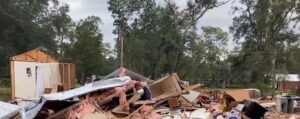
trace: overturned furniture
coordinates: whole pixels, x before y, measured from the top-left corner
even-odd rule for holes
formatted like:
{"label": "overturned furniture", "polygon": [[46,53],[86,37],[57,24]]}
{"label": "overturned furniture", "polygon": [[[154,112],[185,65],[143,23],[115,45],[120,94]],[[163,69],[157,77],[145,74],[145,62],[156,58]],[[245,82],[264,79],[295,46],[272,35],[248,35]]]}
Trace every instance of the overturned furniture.
{"label": "overturned furniture", "polygon": [[36,49],[10,58],[11,81],[12,91],[12,99],[18,98],[31,100],[33,99],[37,99],[41,96],[46,93],[53,93],[58,92],[58,87],[63,87],[64,91],[75,87],[75,64],[69,63],[59,63],[54,57],[50,56],[38,49]]}

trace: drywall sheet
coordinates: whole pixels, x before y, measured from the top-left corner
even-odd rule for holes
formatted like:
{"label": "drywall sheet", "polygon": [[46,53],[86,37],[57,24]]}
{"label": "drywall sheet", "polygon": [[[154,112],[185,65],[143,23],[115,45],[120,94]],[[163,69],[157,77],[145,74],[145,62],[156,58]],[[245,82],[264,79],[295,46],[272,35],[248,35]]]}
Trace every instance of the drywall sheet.
{"label": "drywall sheet", "polygon": [[14,61],[14,66],[15,88],[15,96],[16,98],[33,99],[36,97],[36,66],[39,64],[35,62],[24,62]]}
{"label": "drywall sheet", "polygon": [[45,88],[45,70],[43,66],[37,66],[36,69],[36,85],[37,83],[36,88],[36,97],[40,97],[44,94]]}

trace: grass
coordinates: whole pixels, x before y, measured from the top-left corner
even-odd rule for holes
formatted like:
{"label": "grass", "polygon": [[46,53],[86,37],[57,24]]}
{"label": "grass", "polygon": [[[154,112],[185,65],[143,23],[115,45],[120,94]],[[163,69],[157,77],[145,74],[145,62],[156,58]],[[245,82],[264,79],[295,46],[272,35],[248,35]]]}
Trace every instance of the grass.
{"label": "grass", "polygon": [[10,88],[6,87],[0,87],[0,101],[9,101],[11,98],[11,92]]}
{"label": "grass", "polygon": [[10,83],[10,79],[6,78],[0,78],[1,79],[0,82],[0,101],[9,101],[11,98],[11,92]]}

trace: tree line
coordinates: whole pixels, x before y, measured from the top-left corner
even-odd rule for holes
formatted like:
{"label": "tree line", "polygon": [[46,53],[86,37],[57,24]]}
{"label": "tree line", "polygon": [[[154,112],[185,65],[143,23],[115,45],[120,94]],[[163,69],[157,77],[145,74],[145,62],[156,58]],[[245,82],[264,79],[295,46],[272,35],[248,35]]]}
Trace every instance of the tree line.
{"label": "tree line", "polygon": [[[77,67],[78,79],[92,74],[105,75],[111,72],[120,66],[121,59],[121,45],[123,40],[123,65],[127,68],[144,75],[156,79],[166,74],[177,72],[182,79],[187,80],[193,83],[198,82],[202,82],[212,87],[264,87],[273,83],[275,74],[289,74],[287,73],[299,74],[300,70],[299,66],[300,62],[299,36],[300,4],[298,0],[239,0],[239,6],[232,5],[232,25],[227,32],[218,27],[207,26],[203,27],[198,27],[199,21],[207,12],[220,6],[231,3],[233,1],[205,0],[188,0],[185,8],[181,8],[172,0],[164,0],[163,4],[159,4],[154,0],[108,0],[108,9],[111,13],[114,20],[115,29],[111,32],[117,36],[114,48],[102,42],[103,35],[99,26],[102,22],[100,17],[94,16],[90,16],[75,22],[68,14],[69,10],[69,6],[56,0],[11,0],[0,4],[0,57],[0,77],[9,77],[9,57],[37,48],[41,48],[48,53],[55,56],[62,62],[71,62],[75,63]],[[229,40],[235,41],[236,47],[232,50],[228,50]]]}

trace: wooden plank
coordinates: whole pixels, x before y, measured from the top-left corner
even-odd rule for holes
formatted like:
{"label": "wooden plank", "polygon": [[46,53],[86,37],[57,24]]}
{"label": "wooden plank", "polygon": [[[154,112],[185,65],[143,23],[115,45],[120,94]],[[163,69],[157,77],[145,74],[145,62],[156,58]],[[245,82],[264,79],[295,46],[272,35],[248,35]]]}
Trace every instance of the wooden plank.
{"label": "wooden plank", "polygon": [[193,90],[199,88],[203,86],[204,85],[199,83],[197,84],[186,87],[186,90]]}
{"label": "wooden plank", "polygon": [[65,78],[64,76],[66,83],[66,89],[69,89],[69,85],[68,84],[70,83],[68,79],[69,79],[68,75],[69,77],[68,73],[69,75],[68,65],[66,64],[64,64],[64,71],[65,75],[64,73]]}
{"label": "wooden plank", "polygon": [[[64,73],[65,75],[64,70],[64,64],[62,64],[62,74],[63,86],[65,88],[65,79],[64,76],[65,78]],[[64,90],[65,90],[66,89],[64,89]]]}
{"label": "wooden plank", "polygon": [[27,61],[27,56],[25,52],[24,57],[25,55],[25,61]]}
{"label": "wooden plank", "polygon": [[137,101],[133,103],[133,105],[137,105],[150,104],[155,104],[157,102],[153,100],[139,100],[141,101]]}
{"label": "wooden plank", "polygon": [[26,59],[26,61],[28,61],[28,57],[32,59],[34,61],[39,62],[38,59],[37,59],[34,57],[30,55],[26,54],[25,53]]}
{"label": "wooden plank", "polygon": [[39,61],[39,54],[37,49],[36,52],[36,57]]}
{"label": "wooden plank", "polygon": [[14,67],[14,61],[10,61],[10,65],[11,79],[11,92],[12,96],[11,94],[11,99],[14,99],[15,97],[15,78],[14,74],[15,76]]}
{"label": "wooden plank", "polygon": [[63,73],[62,68],[62,64],[59,64],[59,69],[61,81],[62,85],[64,82],[62,76],[62,71]]}
{"label": "wooden plank", "polygon": [[76,65],[74,64],[72,64],[72,77],[73,75],[72,81],[73,79],[72,87],[73,89],[76,85]]}
{"label": "wooden plank", "polygon": [[69,74],[68,79],[68,83],[69,81],[68,85],[68,89],[72,88],[71,87],[71,82],[72,84],[71,79],[71,67],[69,63],[68,66],[68,71],[69,69],[68,76]]}

